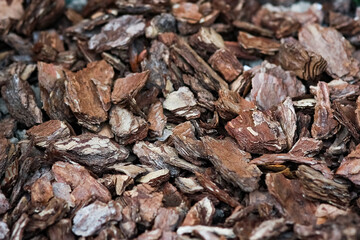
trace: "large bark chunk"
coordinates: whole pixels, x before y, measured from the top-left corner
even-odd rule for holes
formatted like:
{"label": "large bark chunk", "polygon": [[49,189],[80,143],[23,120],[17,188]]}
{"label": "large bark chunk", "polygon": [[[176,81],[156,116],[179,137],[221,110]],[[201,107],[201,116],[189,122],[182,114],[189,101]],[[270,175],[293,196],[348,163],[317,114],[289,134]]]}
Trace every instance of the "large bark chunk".
{"label": "large bark chunk", "polygon": [[93,134],[84,134],[57,141],[53,143],[50,149],[50,152],[53,158],[59,160],[67,160],[77,162],[84,165],[88,166],[92,170],[96,172],[101,172],[105,167],[115,163],[121,161],[125,160],[129,154],[128,150],[124,147],[114,142],[108,138]]}
{"label": "large bark chunk", "polygon": [[307,48],[316,53],[320,55],[327,61],[327,65],[326,72],[334,78],[342,78],[343,80],[350,81],[359,76],[359,63],[356,59],[351,56],[352,52],[350,43],[338,32],[332,28],[321,27],[320,25],[316,24],[307,24],[303,26],[299,32],[299,41]]}
{"label": "large bark chunk", "polygon": [[75,73],[65,70],[66,80],[65,82],[66,94],[65,100],[67,105],[69,105],[71,109],[77,118],[79,123],[80,124],[92,130],[96,130],[99,128],[99,124],[107,120],[107,112],[111,106],[110,99],[112,80],[114,76],[113,68],[103,60],[101,61],[89,63],[86,68]]}
{"label": "large bark chunk", "polygon": [[99,34],[92,36],[88,43],[90,50],[95,50],[96,52],[100,52],[111,49],[116,48],[126,48],[131,42],[134,38],[140,35],[144,34],[145,26],[145,22],[142,16],[138,15],[124,15],[112,20],[104,26]]}
{"label": "large bark chunk", "polygon": [[209,137],[204,137],[202,139],[209,159],[220,173],[224,179],[231,183],[240,187],[243,191],[250,192],[255,190],[258,186],[258,182],[262,173],[257,167],[256,165],[250,164],[248,163],[251,155],[239,149],[239,147],[234,141],[229,138],[225,138],[224,140],[217,140],[213,138]]}
{"label": "large bark chunk", "polygon": [[222,74],[224,78],[227,82],[231,82],[242,73],[243,68],[242,64],[238,61],[236,57],[233,53],[226,49],[219,49],[210,57],[208,61],[214,69]]}

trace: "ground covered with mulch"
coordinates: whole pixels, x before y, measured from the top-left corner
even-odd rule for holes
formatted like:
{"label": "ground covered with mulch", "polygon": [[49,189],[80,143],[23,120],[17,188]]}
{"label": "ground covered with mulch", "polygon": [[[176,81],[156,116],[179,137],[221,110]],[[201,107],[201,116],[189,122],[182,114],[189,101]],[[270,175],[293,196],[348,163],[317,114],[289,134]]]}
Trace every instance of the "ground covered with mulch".
{"label": "ground covered with mulch", "polygon": [[337,0],[317,2],[242,0],[91,0],[87,1],[43,0],[2,0],[0,7],[0,239],[66,240],[77,239],[207,239],[248,239],[252,240],[273,239],[360,239],[360,82],[360,10],[351,0]]}

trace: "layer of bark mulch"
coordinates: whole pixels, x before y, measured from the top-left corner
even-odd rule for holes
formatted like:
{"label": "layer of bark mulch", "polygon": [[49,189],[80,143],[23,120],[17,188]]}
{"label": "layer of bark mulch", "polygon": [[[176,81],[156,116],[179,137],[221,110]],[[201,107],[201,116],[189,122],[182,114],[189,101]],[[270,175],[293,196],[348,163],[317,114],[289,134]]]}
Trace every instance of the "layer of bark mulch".
{"label": "layer of bark mulch", "polygon": [[333,239],[360,239],[360,83],[360,12],[350,0],[338,0],[309,3],[292,1],[222,0],[183,1],[179,0],[90,0],[81,5],[82,1],[48,0],[7,0],[0,3],[0,239],[164,239]]}

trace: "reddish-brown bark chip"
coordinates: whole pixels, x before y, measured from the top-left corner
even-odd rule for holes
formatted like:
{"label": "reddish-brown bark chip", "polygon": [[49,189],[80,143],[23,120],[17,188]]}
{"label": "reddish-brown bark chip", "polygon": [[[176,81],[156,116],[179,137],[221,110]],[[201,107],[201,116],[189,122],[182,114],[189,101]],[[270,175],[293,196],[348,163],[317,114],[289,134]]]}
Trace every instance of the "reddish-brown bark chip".
{"label": "reddish-brown bark chip", "polygon": [[45,176],[36,180],[31,187],[31,202],[35,205],[40,204],[45,205],[54,195],[52,186],[49,180],[46,176]]}
{"label": "reddish-brown bark chip", "polygon": [[360,151],[360,145],[357,145],[357,147],[351,153],[347,155],[345,159],[342,160],[341,164],[338,169],[337,168],[336,174],[344,177],[347,178],[357,185],[360,185],[360,168],[359,170],[360,163],[360,159],[359,155]]}
{"label": "reddish-brown bark chip", "polygon": [[72,190],[73,190],[71,194],[74,198],[77,205],[88,200],[93,197],[103,202],[109,202],[111,199],[111,195],[107,188],[97,182],[90,174],[85,168],[77,164],[66,163],[59,161],[52,166],[52,171],[54,174],[56,181],[66,183],[71,186]]}
{"label": "reddish-brown bark chip", "polygon": [[288,71],[284,71],[281,67],[264,61],[259,69],[254,71],[255,75],[252,79],[252,87],[250,95],[252,100],[256,102],[258,106],[265,110],[267,110],[276,105],[280,104],[287,96],[292,97],[302,96],[305,92],[305,86],[300,82],[302,81],[297,80],[294,74]]}
{"label": "reddish-brown bark chip", "polygon": [[321,140],[317,140],[313,138],[312,138],[303,137],[299,139],[290,150],[289,153],[296,156],[303,157],[313,157],[318,154],[323,147],[323,143]]}
{"label": "reddish-brown bark chip", "polygon": [[182,226],[207,225],[211,225],[212,219],[215,213],[215,209],[213,204],[209,198],[207,197],[206,197],[201,200],[192,206],[191,208],[186,215],[186,216],[182,224]]}
{"label": "reddish-brown bark chip", "polygon": [[224,78],[227,82],[231,82],[242,73],[243,69],[243,68],[242,64],[238,61],[236,57],[230,50],[224,49],[219,49],[210,57],[208,61],[215,70],[221,73]]}
{"label": "reddish-brown bark chip", "polygon": [[250,154],[240,150],[238,145],[232,140],[230,138],[226,138],[222,140],[217,140],[213,138],[207,136],[201,139],[204,144],[208,158],[219,172],[224,179],[230,183],[238,186],[244,191],[249,192],[253,191],[258,188],[258,183],[260,179],[262,172],[258,169],[256,165],[248,163],[251,156]]}
{"label": "reddish-brown bark chip", "polygon": [[50,152],[53,159],[62,160],[68,160],[76,162],[84,165],[88,167],[93,171],[97,172],[101,172],[104,168],[112,164],[125,160],[129,156],[129,151],[124,147],[114,142],[108,138],[93,134],[88,133],[77,136],[74,136],[66,139],[58,140],[51,145]]}
{"label": "reddish-brown bark chip", "polygon": [[318,76],[325,71],[327,66],[327,62],[320,55],[315,53],[316,52],[309,51],[303,46],[295,39],[291,37],[291,38],[282,39],[281,44],[277,58],[279,61],[282,68],[286,70],[294,72],[296,75],[298,77],[305,80],[311,80]]}
{"label": "reddish-brown bark chip", "polygon": [[161,102],[157,100],[157,102],[152,104],[150,107],[149,112],[147,116],[147,120],[149,123],[149,135],[152,137],[161,137],[163,134],[163,132],[167,122],[167,118],[164,114],[163,110],[163,106]]}
{"label": "reddish-brown bark chip", "polygon": [[108,23],[101,29],[101,33],[92,36],[88,43],[89,49],[97,52],[101,52],[107,50],[115,48],[126,48],[131,42],[134,38],[143,34],[145,30],[145,22],[142,16],[138,15],[124,15],[120,17],[112,20]]}
{"label": "reddish-brown bark chip", "polygon": [[27,135],[28,135],[33,138],[36,145],[44,148],[48,147],[50,143],[58,139],[67,138],[71,135],[73,131],[71,127],[64,122],[57,120],[51,120],[46,122],[39,125],[35,126],[28,130],[27,131]]}
{"label": "reddish-brown bark chip", "polygon": [[115,134],[115,139],[121,144],[128,144],[136,142],[136,141],[144,139],[147,135],[148,131],[148,124],[143,118],[133,115],[133,113],[126,109],[120,106],[116,105],[111,109],[110,113],[110,117],[109,124],[110,122],[112,132]]}
{"label": "reddish-brown bark chip", "polygon": [[344,208],[349,204],[351,197],[348,189],[349,185],[344,182],[340,182],[326,178],[324,175],[310,167],[301,164],[296,172],[297,177],[299,178],[301,183],[303,187],[305,196],[309,198],[323,201],[339,207]]}
{"label": "reddish-brown bark chip", "polygon": [[[300,43],[304,45],[308,49],[322,56],[327,62],[327,66],[326,71],[331,77],[336,78],[341,78],[346,81],[350,81],[359,76],[359,63],[356,59],[351,56],[352,53],[351,46],[347,40],[337,31],[333,28],[327,27],[323,27],[318,24],[307,24],[303,26],[299,32],[299,39]],[[333,51],[329,51],[330,48]]]}
{"label": "reddish-brown bark chip", "polygon": [[268,55],[273,55],[278,51],[280,47],[280,43],[274,40],[267,38],[261,37],[257,37],[245,32],[240,31],[238,35],[238,41],[241,46],[245,49],[251,51],[257,51],[263,54]]}
{"label": "reddish-brown bark chip", "polygon": [[165,182],[167,182],[170,178],[170,173],[168,169],[162,169],[160,170],[154,171],[147,174],[140,178],[139,179],[138,181],[141,183],[145,183],[151,185],[149,186],[155,187],[160,185]]}
{"label": "reddish-brown bark chip", "polygon": [[10,114],[13,118],[29,127],[43,122],[42,118],[43,118],[41,111],[37,105],[35,99],[35,95],[29,84],[26,80],[22,80],[19,75],[16,73],[11,76],[6,85],[1,88],[1,93]]}
{"label": "reddish-brown bark chip", "polygon": [[339,129],[339,123],[335,119],[333,113],[333,109],[331,108],[331,104],[329,96],[329,89],[326,82],[319,82],[318,85],[316,95],[316,100],[314,120],[313,124],[311,128],[311,132],[312,136],[316,139],[327,139],[337,133]]}
{"label": "reddish-brown bark chip", "polygon": [[198,53],[203,53],[201,52],[208,53],[213,53],[218,50],[220,49],[224,49],[225,47],[224,41],[221,35],[214,30],[213,28],[201,27],[199,31],[195,34],[191,35],[189,38],[189,44],[194,48],[195,48]]}
{"label": "reddish-brown bark chip", "polygon": [[173,5],[172,10],[172,12],[176,19],[180,21],[185,21],[192,24],[198,23],[203,16],[202,15],[199,11],[199,8],[197,4],[188,2],[185,2],[181,3]]}
{"label": "reddish-brown bark chip", "polygon": [[284,150],[287,146],[287,139],[285,134],[283,131],[279,122],[273,120],[267,113],[256,110],[254,111],[242,111],[239,116],[232,120],[227,123],[225,127],[226,131],[233,137],[236,139],[241,149],[251,153],[255,153],[280,152]]}
{"label": "reddish-brown bark chip", "polygon": [[307,225],[315,223],[315,218],[316,204],[304,198],[304,197],[301,191],[301,186],[298,180],[291,180],[287,179],[280,173],[272,173],[266,175],[266,184],[271,195],[273,195],[277,201],[281,204],[285,212],[286,216],[293,220],[297,223]]}
{"label": "reddish-brown bark chip", "polygon": [[178,116],[185,117],[187,120],[197,118],[200,116],[200,111],[196,108],[197,104],[196,99],[195,101],[194,94],[186,87],[180,87],[178,90],[173,92],[169,94],[163,104],[164,109],[168,110],[172,112],[176,115]]}
{"label": "reddish-brown bark chip", "polygon": [[37,62],[38,75],[38,79],[40,88],[40,96],[43,104],[43,108],[51,119],[64,120],[72,121],[73,116],[69,107],[64,101],[65,91],[65,75],[63,71],[63,67],[58,65],[50,64],[43,62]]}
{"label": "reddish-brown bark chip", "polygon": [[99,124],[107,120],[107,112],[111,105],[110,99],[112,80],[114,76],[114,71],[111,65],[107,64],[105,60],[101,60],[101,61],[89,63],[86,68],[75,73],[65,70],[66,79],[65,84],[66,94],[65,101],[77,118],[79,123],[90,129],[97,130]]}
{"label": "reddish-brown bark chip", "polygon": [[149,71],[143,71],[145,72],[138,73],[134,73],[130,74],[123,78],[120,78],[115,81],[113,90],[111,94],[111,101],[115,104],[121,103],[131,97],[134,97],[142,88],[145,84],[147,80],[149,75]]}
{"label": "reddish-brown bark chip", "polygon": [[69,240],[75,240],[75,237],[72,232],[71,227],[71,220],[66,218],[65,218],[63,219],[62,219],[58,222],[48,228],[47,233],[50,239]]}
{"label": "reddish-brown bark chip", "polygon": [[190,121],[185,122],[180,124],[176,126],[173,130],[172,138],[176,149],[180,155],[186,159],[186,160],[195,164],[202,164],[198,160],[201,158],[205,158],[206,156],[205,150],[202,141],[198,140],[195,135],[195,129],[193,125],[192,125]]}
{"label": "reddish-brown bark chip", "polygon": [[122,209],[121,204],[115,201],[111,201],[106,204],[100,201],[96,201],[88,206],[82,208],[78,211],[76,213],[73,219],[73,224],[72,229],[73,233],[79,236],[87,237],[92,235],[98,231],[103,225],[112,220],[119,221],[123,218],[121,213]]}
{"label": "reddish-brown bark chip", "polygon": [[16,122],[13,118],[9,117],[0,120],[0,138],[6,137],[4,138],[9,138],[13,137],[14,131],[16,127]]}

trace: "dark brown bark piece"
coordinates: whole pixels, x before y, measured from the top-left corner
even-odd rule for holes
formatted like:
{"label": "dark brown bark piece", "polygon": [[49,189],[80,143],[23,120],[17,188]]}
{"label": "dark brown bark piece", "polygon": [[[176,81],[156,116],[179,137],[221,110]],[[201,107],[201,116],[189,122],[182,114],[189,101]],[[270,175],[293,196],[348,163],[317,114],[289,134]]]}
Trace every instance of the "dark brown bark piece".
{"label": "dark brown bark piece", "polygon": [[24,234],[25,230],[26,227],[30,220],[28,215],[26,213],[22,213],[20,217],[14,224],[12,228],[11,233],[10,239],[14,239],[18,240],[23,239]]}
{"label": "dark brown bark piece", "polygon": [[201,27],[199,31],[195,34],[191,35],[189,38],[189,43],[199,54],[199,52],[212,53],[220,49],[224,49],[225,47],[224,41],[221,35],[218,33],[212,28]]}
{"label": "dark brown bark piece", "polygon": [[274,32],[268,29],[264,28],[261,27],[245,21],[235,20],[232,24],[237,28],[238,28],[242,31],[244,31],[252,34],[259,35],[264,37],[268,37],[270,38],[274,36]]}
{"label": "dark brown bark piece", "polygon": [[52,171],[54,174],[56,181],[66,183],[71,186],[73,190],[71,194],[74,198],[77,205],[88,200],[93,197],[103,202],[109,202],[111,199],[111,195],[109,191],[103,185],[98,183],[90,174],[85,168],[77,164],[66,163],[59,161],[52,166]]}
{"label": "dark brown bark piece", "polygon": [[144,34],[145,26],[145,22],[142,16],[138,15],[124,15],[120,17],[112,20],[103,27],[102,28],[101,33],[92,36],[88,43],[90,50],[95,50],[96,52],[100,52],[111,49],[116,48],[126,48],[131,42],[135,38],[140,35]]}
{"label": "dark brown bark piece", "polygon": [[177,187],[181,192],[189,194],[193,194],[199,192],[201,192],[205,189],[196,181],[196,179],[192,177],[187,178],[181,177],[179,177],[175,179],[175,183]]}
{"label": "dark brown bark piece", "polygon": [[64,160],[73,161],[84,165],[88,167],[93,171],[99,173],[108,166],[117,162],[123,161],[129,156],[129,151],[124,147],[114,142],[108,138],[93,134],[88,133],[77,136],[71,137],[66,139],[58,140],[52,144],[50,149],[50,153],[53,159],[60,160]]}
{"label": "dark brown bark piece", "polygon": [[357,185],[360,185],[360,174],[359,167],[360,159],[359,155],[360,149],[360,145],[358,145],[351,153],[346,156],[346,158],[342,160],[341,164],[338,169],[337,168],[336,174],[344,177],[348,179]]}
{"label": "dark brown bark piece", "polygon": [[15,73],[9,80],[6,85],[2,87],[1,92],[3,98],[5,102],[10,114],[13,118],[29,127],[42,122],[42,115],[41,111],[37,105],[35,99],[35,95],[29,84],[26,80],[22,80],[19,75]]}
{"label": "dark brown bark piece", "polygon": [[289,153],[296,156],[303,157],[313,157],[318,154],[323,147],[323,143],[321,140],[317,140],[312,138],[303,137],[299,139],[290,150]]}
{"label": "dark brown bark piece", "polygon": [[39,125],[35,126],[28,130],[27,131],[27,135],[28,135],[32,138],[34,138],[34,142],[37,146],[41,147],[46,148],[50,145],[50,143],[59,139],[66,138],[70,137],[70,136],[73,132],[72,128],[66,123],[58,120],[51,120],[46,122]]}
{"label": "dark brown bark piece", "polygon": [[70,219],[65,218],[63,219],[62,219],[58,222],[48,228],[47,233],[50,239],[51,240],[75,240],[75,237],[72,232],[71,229],[72,224]]}
{"label": "dark brown bark piece", "polygon": [[251,153],[255,153],[280,152],[284,150],[287,146],[287,140],[286,136],[283,131],[279,122],[273,120],[272,117],[265,113],[257,110],[253,111],[242,111],[239,116],[232,120],[227,123],[225,127],[226,131],[233,137],[236,139],[241,149]]}
{"label": "dark brown bark piece", "polygon": [[111,99],[114,104],[122,103],[123,102],[128,99],[128,98],[133,97],[140,91],[145,84],[147,80],[149,75],[149,71],[145,71],[141,73],[134,73],[130,74],[123,78],[120,78],[116,80],[115,81],[113,90],[111,94]]}
{"label": "dark brown bark piece", "polygon": [[110,113],[110,117],[109,124],[110,122],[112,132],[115,134],[115,139],[121,144],[130,144],[143,139],[147,136],[148,130],[148,125],[146,121],[142,118],[137,116],[134,116],[132,112],[120,106],[116,105],[111,109]]}
{"label": "dark brown bark piece", "polygon": [[262,174],[262,172],[258,169],[256,165],[250,164],[248,163],[251,156],[250,154],[240,150],[238,145],[234,141],[229,138],[226,138],[222,140],[217,140],[213,138],[207,136],[201,139],[204,144],[208,158],[215,167],[222,177],[230,183],[235,185],[239,187],[244,191],[249,192],[253,191],[258,188],[258,183]]}
{"label": "dark brown bark piece", "polygon": [[[351,56],[351,46],[347,40],[338,32],[333,28],[329,28],[323,27],[317,24],[307,24],[301,28],[299,32],[299,39],[300,43],[304,45],[308,49],[322,56],[327,62],[327,66],[326,71],[331,77],[336,78],[341,78],[346,81],[350,81],[359,76],[359,62]],[[333,51],[329,51],[329,49],[333,49]]]}
{"label": "dark brown bark piece", "polygon": [[359,33],[360,31],[360,23],[358,19],[354,19],[346,15],[344,15],[340,13],[332,11],[329,11],[329,25],[337,30],[341,33],[348,36],[352,36]]}
{"label": "dark brown bark piece", "polygon": [[315,199],[330,203],[331,204],[341,208],[344,208],[348,206],[351,197],[348,189],[349,185],[344,183],[345,182],[340,183],[336,182],[325,177],[319,172],[315,170],[310,167],[304,165],[300,165],[296,173],[303,187],[305,196],[311,199]]}
{"label": "dark brown bark piece", "polygon": [[337,133],[339,129],[339,123],[334,119],[333,110],[331,107],[331,104],[329,96],[329,89],[326,82],[319,82],[317,87],[316,100],[317,100],[315,108],[314,122],[311,128],[311,132],[312,136],[316,139],[327,139]]}
{"label": "dark brown bark piece", "polygon": [[99,201],[95,201],[95,202],[87,206],[82,208],[78,211],[76,213],[73,219],[73,224],[72,229],[73,233],[78,236],[87,237],[92,235],[98,231],[103,225],[112,220],[116,221],[120,221],[122,218],[122,212],[121,214],[122,209],[121,204],[115,201],[111,201],[106,204]]}
{"label": "dark brown bark piece", "polygon": [[176,115],[181,117],[185,117],[188,120],[197,118],[200,116],[200,112],[197,107],[196,109],[197,104],[196,99],[195,101],[194,94],[186,87],[180,87],[178,90],[173,92],[168,95],[163,103],[163,108],[172,112]]}
{"label": "dark brown bark piece", "polygon": [[280,173],[272,173],[266,175],[266,184],[271,195],[273,195],[275,198],[281,205],[285,211],[286,217],[288,217],[297,223],[307,225],[314,224],[316,218],[315,217],[316,204],[304,198],[303,194],[301,190],[301,186],[298,180],[291,180],[287,179]]}
{"label": "dark brown bark piece", "polygon": [[178,125],[173,129],[172,133],[172,137],[175,148],[180,155],[188,161],[193,163],[197,165],[201,165],[201,158],[206,158],[206,153],[202,141],[198,140],[195,135],[195,127],[188,121]]}
{"label": "dark brown bark piece", "polygon": [[72,111],[77,118],[80,125],[83,125],[91,130],[96,130],[99,128],[99,124],[107,120],[107,112],[111,105],[110,99],[112,80],[114,76],[114,72],[111,65],[107,64],[105,60],[101,60],[101,61],[89,63],[86,68],[75,73],[65,70],[66,81],[65,82],[66,93],[65,100],[66,104],[70,107]]}
{"label": "dark brown bark piece", "polygon": [[327,66],[327,63],[324,58],[314,52],[306,50],[296,39],[292,38],[281,39],[281,44],[277,58],[282,68],[286,70],[294,72],[296,75],[298,77],[305,80],[310,80],[314,79],[322,73],[324,72]]}
{"label": "dark brown bark piece", "polygon": [[147,116],[147,120],[149,123],[149,135],[152,137],[161,137],[165,128],[167,121],[167,117],[164,115],[163,110],[163,106],[161,102],[157,101],[157,102],[152,104],[150,107],[149,112]]}
{"label": "dark brown bark piece", "polygon": [[15,130],[16,128],[16,122],[13,118],[9,117],[5,118],[0,121],[0,138],[12,138]]}
{"label": "dark brown bark piece", "polygon": [[211,225],[212,219],[215,213],[215,208],[213,204],[209,198],[207,197],[206,197],[201,200],[193,205],[186,215],[186,216],[182,224],[182,226],[207,225]]}
{"label": "dark brown bark piece", "polygon": [[267,38],[261,37],[257,37],[245,32],[240,31],[238,35],[238,41],[241,46],[245,49],[249,51],[255,52],[257,51],[265,55],[273,55],[278,51],[280,47],[280,43],[274,40]]}
{"label": "dark brown bark piece", "polygon": [[238,61],[236,57],[233,53],[226,49],[219,49],[210,57],[208,61],[212,68],[221,73],[224,78],[227,82],[231,82],[242,73],[243,69],[243,68],[242,64]]}

